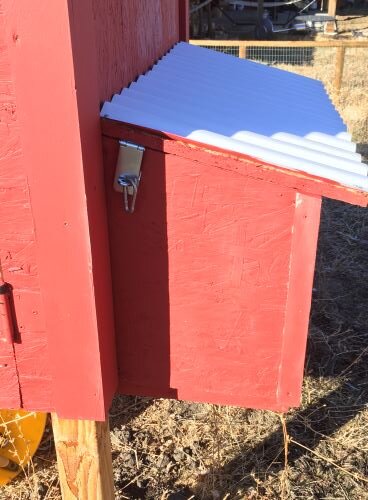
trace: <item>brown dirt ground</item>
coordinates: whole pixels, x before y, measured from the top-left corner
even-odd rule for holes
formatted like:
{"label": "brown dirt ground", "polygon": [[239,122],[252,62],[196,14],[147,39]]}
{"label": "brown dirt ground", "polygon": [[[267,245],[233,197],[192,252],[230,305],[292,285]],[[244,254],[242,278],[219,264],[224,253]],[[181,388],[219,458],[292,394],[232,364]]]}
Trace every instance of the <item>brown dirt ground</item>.
{"label": "brown dirt ground", "polygon": [[[302,405],[283,416],[270,412],[174,401],[129,397],[116,397],[111,413],[111,431],[116,499],[188,500],[193,499],[298,499],[343,500],[368,499],[368,212],[361,208],[326,199],[323,206],[313,297]],[[368,55],[365,49],[351,49],[348,54],[341,93],[334,100],[363,152],[368,155],[368,107],[366,74]],[[51,431],[49,427],[32,466],[26,477],[21,477],[0,491],[0,498],[6,500],[60,499]],[[316,53],[313,66],[292,68],[298,72],[323,79],[328,87],[334,61],[327,52]],[[288,457],[285,465],[285,442],[288,442]]]}

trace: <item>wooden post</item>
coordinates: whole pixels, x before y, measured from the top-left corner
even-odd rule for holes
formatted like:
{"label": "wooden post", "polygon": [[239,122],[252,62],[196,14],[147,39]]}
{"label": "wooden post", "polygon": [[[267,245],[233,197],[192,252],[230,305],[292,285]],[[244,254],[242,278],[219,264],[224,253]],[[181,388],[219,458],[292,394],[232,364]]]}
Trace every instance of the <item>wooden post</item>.
{"label": "wooden post", "polygon": [[188,41],[189,39],[190,23],[189,4],[189,0],[179,0],[179,36],[181,41]]}
{"label": "wooden post", "polygon": [[334,82],[334,87],[335,91],[339,92],[341,88],[343,73],[345,57],[345,47],[343,46],[338,46],[336,49],[336,64]]}
{"label": "wooden post", "polygon": [[[328,0],[328,15],[334,17],[335,17],[336,13],[337,0]],[[326,25],[325,32],[328,34],[334,34],[336,31],[336,22],[334,21],[330,21],[332,22],[327,22]]]}
{"label": "wooden post", "polygon": [[61,490],[63,500],[111,500],[115,498],[114,491],[109,427],[108,422],[100,422],[81,420],[69,420],[59,419],[56,414],[52,414],[52,419]]}
{"label": "wooden post", "polygon": [[239,58],[245,59],[246,57],[246,46],[242,45],[240,46],[239,47]]}

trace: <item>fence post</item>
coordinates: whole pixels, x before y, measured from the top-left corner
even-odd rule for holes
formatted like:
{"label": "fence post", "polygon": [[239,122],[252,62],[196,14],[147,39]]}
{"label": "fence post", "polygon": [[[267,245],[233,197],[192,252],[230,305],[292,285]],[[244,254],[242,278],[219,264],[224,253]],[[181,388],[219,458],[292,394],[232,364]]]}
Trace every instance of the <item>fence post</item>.
{"label": "fence post", "polygon": [[[336,12],[337,0],[328,0],[328,15],[335,18],[336,14]],[[325,33],[328,34],[334,34],[336,31],[336,20],[332,21],[330,21],[326,23],[325,28]]]}
{"label": "fence post", "polygon": [[345,58],[345,47],[342,45],[336,47],[336,65],[334,81],[334,87],[335,91],[339,92],[341,88]]}
{"label": "fence post", "polygon": [[246,57],[246,46],[242,45],[240,46],[239,47],[239,58],[245,59]]}

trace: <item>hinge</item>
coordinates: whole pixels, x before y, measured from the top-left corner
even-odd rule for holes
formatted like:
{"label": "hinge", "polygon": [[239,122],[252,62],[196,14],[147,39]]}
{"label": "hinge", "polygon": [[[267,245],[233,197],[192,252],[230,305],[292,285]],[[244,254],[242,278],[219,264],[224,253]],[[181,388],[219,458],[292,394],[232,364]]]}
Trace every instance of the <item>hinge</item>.
{"label": "hinge", "polygon": [[15,331],[11,303],[11,287],[6,283],[0,281],[0,342],[13,343]]}
{"label": "hinge", "polygon": [[139,185],[141,177],[141,166],[145,149],[144,147],[131,142],[121,140],[119,143],[119,151],[114,180],[114,189],[123,194],[123,199],[125,211],[129,213],[133,213],[135,208],[135,204]]}

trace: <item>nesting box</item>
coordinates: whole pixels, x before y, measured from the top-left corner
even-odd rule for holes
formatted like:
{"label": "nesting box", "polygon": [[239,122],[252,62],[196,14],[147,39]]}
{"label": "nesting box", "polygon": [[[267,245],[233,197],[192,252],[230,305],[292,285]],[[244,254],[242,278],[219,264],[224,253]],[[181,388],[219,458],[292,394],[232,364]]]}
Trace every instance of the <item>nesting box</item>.
{"label": "nesting box", "polygon": [[177,45],[150,70],[104,105],[101,113],[103,136],[117,353],[119,372],[119,391],[128,394],[163,397],[282,410],[299,404],[300,398],[322,196],[363,205],[367,203],[367,167],[362,164],[344,124],[318,81],[182,43]]}
{"label": "nesting box", "polygon": [[[52,411],[65,418],[104,420],[115,391],[278,409],[299,403],[321,196],[367,205],[366,173],[343,124],[319,82],[176,42],[186,39],[188,31],[188,0],[77,0],[70,9],[66,2],[37,2],[4,0],[0,16],[0,86],[1,90],[0,119],[0,260],[1,268],[0,299],[0,408]],[[100,122],[101,104],[123,88],[123,92],[104,105]]]}

